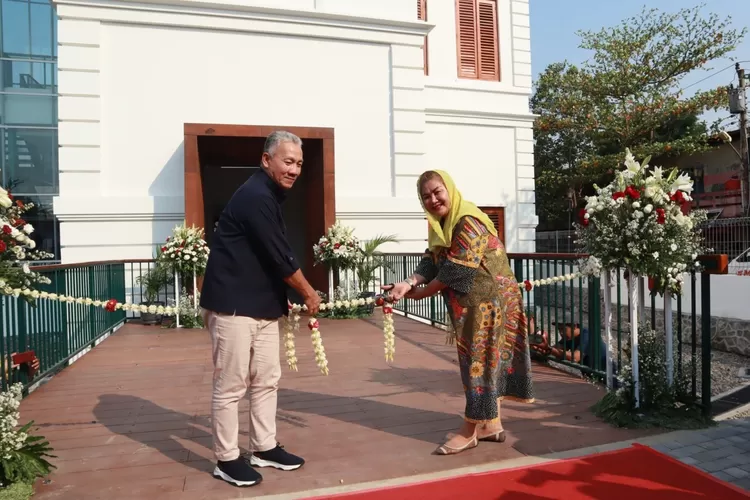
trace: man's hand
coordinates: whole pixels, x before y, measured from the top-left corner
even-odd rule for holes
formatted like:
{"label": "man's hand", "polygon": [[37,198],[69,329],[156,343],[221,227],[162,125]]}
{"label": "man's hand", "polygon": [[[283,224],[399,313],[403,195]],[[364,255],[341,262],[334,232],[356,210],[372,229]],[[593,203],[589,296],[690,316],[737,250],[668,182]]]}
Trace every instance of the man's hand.
{"label": "man's hand", "polygon": [[321,302],[321,299],[316,292],[310,295],[307,295],[304,299],[305,306],[307,307],[307,312],[312,316],[317,316]]}

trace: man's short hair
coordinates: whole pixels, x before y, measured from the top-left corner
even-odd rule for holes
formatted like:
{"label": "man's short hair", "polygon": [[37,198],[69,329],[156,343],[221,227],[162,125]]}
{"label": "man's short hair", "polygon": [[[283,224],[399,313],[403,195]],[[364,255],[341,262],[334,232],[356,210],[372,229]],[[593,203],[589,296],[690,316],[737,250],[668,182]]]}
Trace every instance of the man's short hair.
{"label": "man's short hair", "polygon": [[302,140],[296,135],[286,131],[278,130],[270,134],[265,141],[263,153],[269,153],[269,156],[273,156],[278,146],[285,142],[292,142],[302,148]]}

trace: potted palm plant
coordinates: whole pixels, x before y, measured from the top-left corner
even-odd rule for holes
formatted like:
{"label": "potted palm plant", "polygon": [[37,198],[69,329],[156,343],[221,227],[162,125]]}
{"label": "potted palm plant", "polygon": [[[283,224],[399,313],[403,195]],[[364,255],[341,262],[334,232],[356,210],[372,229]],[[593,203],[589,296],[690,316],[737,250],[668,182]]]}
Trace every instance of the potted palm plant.
{"label": "potted palm plant", "polygon": [[[356,260],[355,269],[357,274],[360,290],[359,298],[375,297],[376,293],[373,289],[375,285],[377,270],[388,265],[379,249],[383,245],[389,243],[394,243],[398,241],[395,235],[378,235],[363,244],[360,257]],[[362,307],[370,313],[374,310],[374,304]]]}
{"label": "potted palm plant", "polygon": [[[158,300],[161,290],[167,286],[171,280],[170,272],[167,267],[161,264],[157,264],[154,268],[150,269],[145,273],[136,278],[136,283],[142,287],[142,299],[146,299],[139,304],[147,306],[165,306],[164,302]],[[141,323],[149,325],[158,324],[162,322],[162,317],[154,313],[147,312],[141,314]]]}

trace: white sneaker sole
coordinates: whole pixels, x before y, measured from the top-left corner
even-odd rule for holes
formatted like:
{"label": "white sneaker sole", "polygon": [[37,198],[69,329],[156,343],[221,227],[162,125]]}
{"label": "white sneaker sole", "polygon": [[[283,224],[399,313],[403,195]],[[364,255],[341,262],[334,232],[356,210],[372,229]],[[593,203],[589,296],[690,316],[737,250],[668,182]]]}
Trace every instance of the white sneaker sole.
{"label": "white sneaker sole", "polygon": [[287,471],[292,471],[300,468],[304,464],[292,465],[285,465],[261,459],[253,455],[250,457],[250,461],[251,465],[258,467],[272,467],[280,470]]}
{"label": "white sneaker sole", "polygon": [[236,480],[222,471],[218,468],[217,466],[213,472],[213,477],[224,480],[225,481],[236,486],[242,487],[246,487],[251,486],[258,484],[261,480],[251,481],[240,481]]}

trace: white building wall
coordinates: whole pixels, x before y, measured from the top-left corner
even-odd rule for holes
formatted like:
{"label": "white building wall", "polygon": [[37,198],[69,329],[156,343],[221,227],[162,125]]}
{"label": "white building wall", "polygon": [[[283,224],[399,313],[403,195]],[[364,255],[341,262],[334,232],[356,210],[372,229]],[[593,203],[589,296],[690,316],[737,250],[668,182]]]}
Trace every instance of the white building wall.
{"label": "white building wall", "polygon": [[365,239],[377,233],[397,233],[402,243],[388,250],[423,251],[427,228],[415,192],[416,177],[428,167],[451,171],[466,197],[480,204],[506,206],[506,237],[510,251],[533,251],[534,208],[531,118],[528,109],[528,0],[499,0],[502,82],[481,82],[456,79],[454,2],[430,2],[428,23],[438,25],[429,37],[430,76],[424,77],[421,43],[430,26],[417,21],[414,1],[384,0],[375,3],[349,0],[223,0],[219,2],[172,0],[169,7],[122,1],[105,8],[94,3],[57,1],[59,24],[60,195],[54,203],[60,221],[63,262],[151,257],[154,248],[184,216],[184,158],[182,146],[184,123],[231,123],[335,128],[336,145],[336,215]]}

